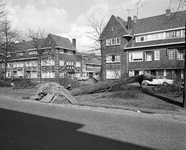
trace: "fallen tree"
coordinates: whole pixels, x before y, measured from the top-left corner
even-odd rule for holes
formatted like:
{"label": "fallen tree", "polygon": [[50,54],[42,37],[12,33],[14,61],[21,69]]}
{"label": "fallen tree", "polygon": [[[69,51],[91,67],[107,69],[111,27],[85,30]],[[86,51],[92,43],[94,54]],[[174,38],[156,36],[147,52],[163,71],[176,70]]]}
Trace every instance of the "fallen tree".
{"label": "fallen tree", "polygon": [[76,96],[78,95],[94,93],[94,92],[102,90],[103,91],[107,91],[111,90],[114,86],[116,86],[120,87],[130,83],[138,82],[141,88],[143,80],[148,80],[152,81],[154,77],[150,76],[140,75],[138,76],[130,77],[126,79],[121,78],[120,80],[116,81],[108,81],[100,82],[88,85],[75,88],[69,91],[67,90],[62,86],[57,83],[51,82],[39,85],[38,88],[36,95],[38,100],[40,100],[48,94],[55,96],[64,96],[72,103],[76,103],[76,100],[71,96]]}
{"label": "fallen tree", "polygon": [[99,90],[103,90],[108,91],[112,89],[112,87],[116,86],[120,87],[130,83],[133,83],[138,82],[140,86],[140,88],[142,88],[142,84],[143,80],[147,80],[152,81],[154,77],[153,76],[141,75],[137,75],[139,76],[134,76],[127,78],[122,78],[117,81],[108,81],[100,82],[92,84],[85,86],[80,87],[72,89],[70,92],[70,94],[74,96],[83,94],[87,94],[95,92]]}

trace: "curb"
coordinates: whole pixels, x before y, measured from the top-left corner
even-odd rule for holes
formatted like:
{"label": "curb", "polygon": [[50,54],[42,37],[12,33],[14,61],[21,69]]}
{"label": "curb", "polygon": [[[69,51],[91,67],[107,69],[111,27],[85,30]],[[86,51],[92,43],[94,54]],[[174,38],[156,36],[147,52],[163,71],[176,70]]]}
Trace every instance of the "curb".
{"label": "curb", "polygon": [[82,106],[97,107],[101,107],[111,109],[117,109],[128,110],[137,112],[141,113],[152,114],[170,114],[185,115],[186,117],[186,109],[184,110],[178,109],[180,110],[174,111],[165,110],[151,109],[146,108],[130,107],[126,106],[112,105],[103,104],[93,103],[79,103],[75,104],[71,104],[74,105]]}

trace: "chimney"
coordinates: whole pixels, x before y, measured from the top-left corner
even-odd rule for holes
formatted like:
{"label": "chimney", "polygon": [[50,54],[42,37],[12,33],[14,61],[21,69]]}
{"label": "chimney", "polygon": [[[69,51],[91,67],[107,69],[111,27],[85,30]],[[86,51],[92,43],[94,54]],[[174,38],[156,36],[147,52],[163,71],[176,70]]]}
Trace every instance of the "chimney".
{"label": "chimney", "polygon": [[130,31],[132,25],[132,21],[130,20],[132,20],[130,16],[129,15],[127,22],[127,29]]}
{"label": "chimney", "polygon": [[170,9],[166,9],[166,16],[170,16],[171,14],[171,10]]}
{"label": "chimney", "polygon": [[73,37],[72,42],[73,45],[76,49],[76,39],[74,38]]}
{"label": "chimney", "polygon": [[137,21],[137,16],[133,16],[133,22],[136,23]]}

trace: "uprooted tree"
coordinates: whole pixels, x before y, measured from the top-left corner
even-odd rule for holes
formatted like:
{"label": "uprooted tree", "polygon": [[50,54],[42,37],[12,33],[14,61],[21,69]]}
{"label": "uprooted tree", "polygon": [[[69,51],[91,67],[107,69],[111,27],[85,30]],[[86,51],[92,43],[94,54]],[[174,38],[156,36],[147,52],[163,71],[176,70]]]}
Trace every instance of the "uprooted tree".
{"label": "uprooted tree", "polygon": [[[138,82],[141,88],[142,82],[144,80],[148,80],[152,81],[153,77],[152,76],[140,75],[138,76],[130,77],[125,79],[121,79],[117,81],[108,81],[100,82],[84,86],[72,89],[70,92],[71,95],[75,96],[83,94],[87,94],[96,92],[97,91],[106,91],[111,90],[113,86],[120,86],[118,87],[125,86],[127,84],[131,83]],[[49,85],[48,83],[41,85],[37,92],[37,95],[51,93],[55,93],[55,95],[57,91],[58,95],[61,95],[61,93],[60,89],[55,87],[56,88],[51,88],[50,83]],[[46,89],[49,89],[49,91],[48,93]],[[50,87],[47,87],[47,84],[50,86]],[[55,89],[55,91],[52,91],[52,89]],[[54,85],[56,85],[55,83]],[[57,89],[59,90],[56,90]]]}

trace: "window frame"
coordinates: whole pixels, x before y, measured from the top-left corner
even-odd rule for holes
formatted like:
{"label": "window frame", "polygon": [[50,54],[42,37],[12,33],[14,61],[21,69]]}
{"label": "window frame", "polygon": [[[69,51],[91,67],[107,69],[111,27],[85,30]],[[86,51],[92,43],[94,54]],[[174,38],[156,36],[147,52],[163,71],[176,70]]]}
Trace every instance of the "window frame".
{"label": "window frame", "polygon": [[[153,59],[153,51],[144,51],[145,55],[145,61],[152,61]],[[147,53],[151,53],[151,60],[147,60]]]}
{"label": "window frame", "polygon": [[121,37],[117,37],[115,41],[116,45],[120,45],[121,43]]}
{"label": "window frame", "polygon": [[[129,62],[140,62],[144,60],[143,52],[141,51],[138,51],[134,52],[129,52],[128,56],[129,54]],[[142,56],[141,60],[134,60],[132,55],[135,53],[141,53]]]}
{"label": "window frame", "polygon": [[[169,60],[175,60],[175,49],[168,49],[168,54]],[[172,51],[172,55],[171,53]],[[172,56],[173,56],[173,57],[172,58]]]}
{"label": "window frame", "polygon": [[[159,61],[161,57],[160,55],[160,50],[154,50],[154,59],[155,61]],[[157,57],[156,52],[158,52],[159,54],[157,55],[159,55],[157,60]]]}

